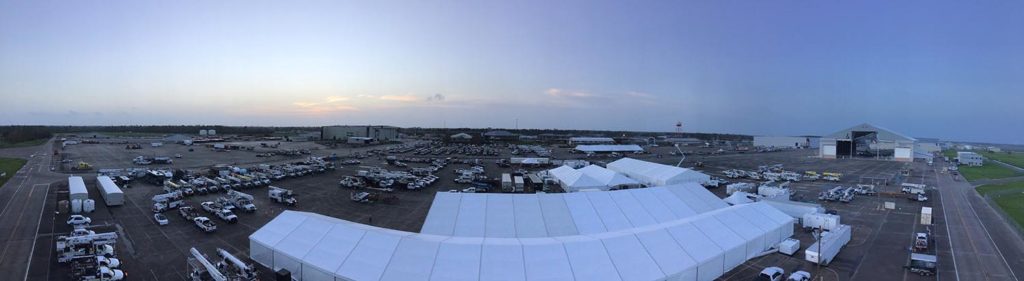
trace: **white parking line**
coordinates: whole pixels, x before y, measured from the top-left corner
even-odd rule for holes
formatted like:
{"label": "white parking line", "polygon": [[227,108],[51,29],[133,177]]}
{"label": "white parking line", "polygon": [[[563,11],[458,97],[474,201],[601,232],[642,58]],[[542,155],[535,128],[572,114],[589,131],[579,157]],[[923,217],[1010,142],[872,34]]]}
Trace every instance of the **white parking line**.
{"label": "white parking line", "polygon": [[[949,220],[946,214],[946,209],[950,206],[945,203],[945,197],[940,194],[941,200],[943,206],[942,210],[943,212],[943,220],[947,231],[946,236],[947,242],[949,242],[950,251],[953,258],[954,271],[957,281],[959,281],[959,274],[957,265],[956,260],[956,255],[952,245],[952,235],[949,229]],[[939,183],[938,174],[934,172],[934,177],[936,181],[936,186]],[[947,186],[948,191],[952,186]]]}
{"label": "white parking line", "polygon": [[967,201],[968,206],[983,229],[986,235],[993,246],[996,250],[996,252],[1003,261],[1014,280],[1020,280],[1016,276],[1013,270],[1013,267],[1011,267],[992,237],[991,236],[987,228],[981,221],[980,217],[977,213],[973,205],[968,200],[966,193],[961,193],[961,196],[964,196],[963,200]]}
{"label": "white parking line", "polygon": [[32,259],[34,255],[35,244],[38,239],[39,235],[39,230],[41,226],[41,221],[43,217],[43,212],[45,211],[46,203],[48,196],[48,192],[50,188],[49,184],[37,184],[32,186],[34,190],[36,186],[46,186],[46,192],[44,195],[43,203],[40,210],[39,218],[37,222],[37,227],[33,241],[30,253],[26,267],[25,274],[23,280],[27,281],[27,278],[29,274],[32,263]]}

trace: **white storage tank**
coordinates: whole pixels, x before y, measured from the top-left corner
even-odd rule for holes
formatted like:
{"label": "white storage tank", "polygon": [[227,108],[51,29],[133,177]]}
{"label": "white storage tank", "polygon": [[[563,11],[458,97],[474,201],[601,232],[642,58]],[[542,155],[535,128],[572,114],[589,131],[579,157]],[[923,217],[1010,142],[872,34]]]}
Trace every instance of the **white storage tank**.
{"label": "white storage tank", "polygon": [[212,129],[208,130],[208,135],[212,135],[210,136],[216,135],[216,130]]}
{"label": "white storage tank", "polygon": [[72,176],[68,178],[69,183],[69,200],[84,200],[89,199],[88,192],[85,185],[83,178],[78,176]]}
{"label": "white storage tank", "polygon": [[71,202],[71,213],[75,213],[75,214],[83,212],[82,211],[82,200],[80,199],[72,199]]}
{"label": "white storage tank", "polygon": [[82,211],[85,213],[90,213],[94,211],[95,211],[95,200],[89,199],[87,199],[82,201]]}
{"label": "white storage tank", "polygon": [[208,135],[208,130],[200,130],[199,133],[200,136],[204,136]]}
{"label": "white storage tank", "polygon": [[107,176],[98,176],[97,178],[98,188],[107,206],[116,206],[124,204],[124,196],[123,192],[111,178]]}

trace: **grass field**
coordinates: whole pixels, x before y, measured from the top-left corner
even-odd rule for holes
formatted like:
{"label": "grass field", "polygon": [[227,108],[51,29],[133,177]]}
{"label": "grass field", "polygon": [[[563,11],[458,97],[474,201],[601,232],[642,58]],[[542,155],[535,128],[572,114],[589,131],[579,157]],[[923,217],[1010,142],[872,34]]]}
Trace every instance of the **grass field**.
{"label": "grass field", "polygon": [[36,146],[44,144],[49,139],[39,139],[37,140],[33,140],[24,142],[12,143],[0,142],[0,149],[5,148],[25,147]]}
{"label": "grass field", "polygon": [[977,190],[980,194],[985,195],[993,199],[999,207],[1021,226],[1024,226],[1024,182],[1016,182],[1012,183],[995,185],[987,185],[978,187]]}
{"label": "grass field", "polygon": [[1020,153],[1020,152],[1009,154],[1005,152],[994,153],[986,151],[980,154],[983,156],[990,159],[994,159],[1005,163],[1019,167],[1024,168],[1024,153]]}
{"label": "grass field", "polygon": [[6,182],[8,180],[28,161],[24,159],[10,158],[0,158],[0,174],[6,173],[6,176],[0,177],[0,186],[3,186]]}
{"label": "grass field", "polygon": [[1022,174],[1007,167],[994,163],[986,163],[982,166],[978,167],[964,166],[960,166],[959,171],[967,180],[990,179],[996,179],[1017,176],[1022,175]]}
{"label": "grass field", "polygon": [[950,161],[954,161],[952,160],[955,159],[957,155],[956,150],[949,149],[947,150],[942,151],[943,156],[948,157]]}

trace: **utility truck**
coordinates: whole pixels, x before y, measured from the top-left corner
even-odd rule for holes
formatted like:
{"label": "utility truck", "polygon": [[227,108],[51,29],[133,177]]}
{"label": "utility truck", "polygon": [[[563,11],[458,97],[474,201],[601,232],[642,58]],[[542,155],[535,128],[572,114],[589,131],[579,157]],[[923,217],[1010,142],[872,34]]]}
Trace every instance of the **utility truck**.
{"label": "utility truck", "polygon": [[290,206],[294,206],[297,204],[297,200],[295,196],[291,190],[278,187],[274,186],[270,186],[268,192],[269,197],[272,201]]}

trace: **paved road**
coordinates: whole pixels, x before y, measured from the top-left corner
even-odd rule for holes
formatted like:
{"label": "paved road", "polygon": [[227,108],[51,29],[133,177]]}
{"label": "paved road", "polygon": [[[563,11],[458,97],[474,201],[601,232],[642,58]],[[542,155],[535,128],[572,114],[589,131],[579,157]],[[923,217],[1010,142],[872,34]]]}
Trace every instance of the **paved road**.
{"label": "paved road", "polygon": [[935,176],[941,198],[946,224],[948,228],[953,252],[953,261],[939,261],[955,263],[956,273],[952,276],[942,276],[941,280],[1019,280],[1019,276],[1024,276],[1024,242],[1016,232],[976,193],[970,183],[962,181],[953,181],[951,175],[938,173]]}
{"label": "paved road", "polygon": [[29,159],[25,166],[14,175],[4,186],[0,187],[0,242],[0,271],[4,275],[3,280],[27,280],[26,273],[30,264],[29,260],[35,255],[48,253],[34,253],[33,248],[37,235],[43,208],[48,196],[50,183],[60,180],[66,177],[49,171],[51,158],[49,154],[52,144],[52,140],[44,145],[30,148],[4,149],[0,154],[6,157],[16,157]]}

